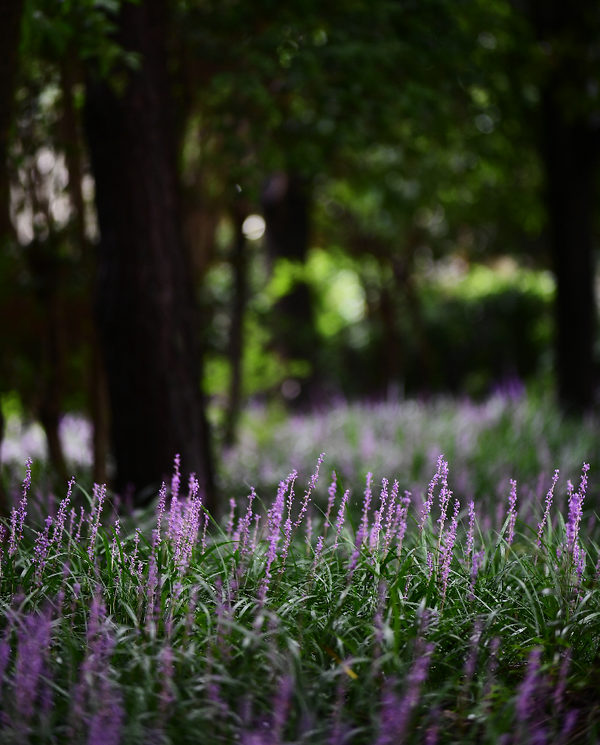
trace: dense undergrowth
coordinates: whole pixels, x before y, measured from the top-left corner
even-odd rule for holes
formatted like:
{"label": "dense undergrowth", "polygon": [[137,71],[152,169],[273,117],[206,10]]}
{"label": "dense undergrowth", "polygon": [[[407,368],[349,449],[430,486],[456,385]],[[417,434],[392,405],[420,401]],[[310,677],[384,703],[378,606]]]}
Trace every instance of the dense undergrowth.
{"label": "dense undergrowth", "polygon": [[[0,728],[1,742],[174,743],[389,743],[416,742],[595,743],[600,733],[600,602],[595,518],[583,514],[588,466],[575,486],[549,473],[546,495],[534,520],[522,522],[516,482],[511,484],[498,515],[485,520],[476,503],[460,504],[452,494],[447,462],[441,456],[429,487],[417,496],[399,492],[398,482],[375,485],[369,473],[364,497],[341,490],[334,476],[320,510],[314,500],[320,462],[306,489],[298,487],[295,472],[279,484],[274,502],[265,505],[253,490],[219,528],[204,511],[195,481],[181,489],[177,465],[170,489],[162,488],[155,515],[137,515],[138,524],[122,525],[107,503],[105,490],[97,486],[85,507],[72,508],[78,497],[74,484],[54,514],[34,530],[27,521],[31,474],[26,474],[21,501],[6,528],[1,567]],[[568,496],[564,515],[554,506],[555,492]]]}

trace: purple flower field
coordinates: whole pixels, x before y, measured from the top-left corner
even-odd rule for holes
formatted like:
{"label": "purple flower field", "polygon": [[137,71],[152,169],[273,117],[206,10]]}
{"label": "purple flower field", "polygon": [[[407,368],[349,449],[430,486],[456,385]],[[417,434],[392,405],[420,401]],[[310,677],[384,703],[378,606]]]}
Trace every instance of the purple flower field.
{"label": "purple flower field", "polygon": [[118,519],[103,488],[96,485],[89,496],[72,481],[54,513],[35,524],[30,461],[18,501],[6,527],[1,561],[0,726],[1,742],[146,743],[402,743],[469,742],[540,743],[597,742],[600,713],[597,691],[600,626],[598,529],[589,505],[589,465],[576,474],[547,473],[543,501],[527,508],[518,482],[510,482],[493,515],[474,498],[465,503],[454,491],[452,464],[439,455],[429,480],[419,492],[403,491],[398,481],[368,475],[360,493],[343,488],[326,455],[320,455],[310,478],[300,481],[295,470],[281,480],[272,496],[250,489],[246,499],[234,501],[222,528],[204,511],[197,481],[181,485],[177,458],[171,484],[162,486],[154,512]]}

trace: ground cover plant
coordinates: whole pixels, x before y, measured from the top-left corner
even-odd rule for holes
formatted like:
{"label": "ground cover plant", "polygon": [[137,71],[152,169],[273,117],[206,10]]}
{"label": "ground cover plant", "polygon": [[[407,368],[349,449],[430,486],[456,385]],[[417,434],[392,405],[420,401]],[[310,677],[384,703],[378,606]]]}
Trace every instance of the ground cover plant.
{"label": "ground cover plant", "polygon": [[[0,730],[3,742],[173,742],[316,743],[487,742],[597,742],[600,711],[598,703],[600,610],[598,587],[600,565],[593,518],[584,514],[589,466],[574,485],[557,473],[548,475],[547,493],[534,522],[522,522],[518,485],[513,480],[505,497],[500,522],[484,521],[476,503],[461,504],[453,495],[450,467],[442,455],[423,494],[401,493],[397,481],[367,479],[363,495],[343,490],[336,475],[324,480],[325,459],[321,456],[306,488],[299,486],[295,471],[281,481],[271,504],[251,489],[245,503],[233,504],[222,529],[204,512],[196,480],[183,489],[177,463],[169,489],[163,484],[154,514],[121,521],[109,507],[105,488],[96,485],[87,505],[75,507],[77,487],[72,481],[56,512],[35,528],[26,517],[31,505],[31,472],[28,464],[20,501],[5,528],[0,584],[2,603]],[[328,487],[322,511],[315,500],[319,477]],[[567,498],[564,516],[554,503],[561,490]]]}

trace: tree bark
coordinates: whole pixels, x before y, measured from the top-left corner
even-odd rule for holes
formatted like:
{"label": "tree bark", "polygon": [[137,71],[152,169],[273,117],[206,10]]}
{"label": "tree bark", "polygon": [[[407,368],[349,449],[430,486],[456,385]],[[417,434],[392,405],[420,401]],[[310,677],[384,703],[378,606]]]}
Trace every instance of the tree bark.
{"label": "tree bark", "polygon": [[18,51],[21,34],[20,29],[22,21],[24,4],[23,0],[4,0],[0,4],[0,151],[0,242],[5,240],[11,229],[9,214],[9,184],[6,166],[9,133],[14,105],[14,89],[18,63]]}
{"label": "tree bark", "polygon": [[231,378],[224,439],[225,446],[231,446],[235,443],[237,425],[241,409],[242,389],[243,331],[244,318],[247,299],[248,286],[247,275],[247,247],[246,240],[242,227],[248,212],[245,204],[237,204],[234,212],[235,234],[232,259],[232,263],[234,278],[234,288],[229,345],[229,355],[231,367]]}
{"label": "tree bark", "polygon": [[200,387],[200,359],[197,314],[189,261],[180,232],[180,206],[171,100],[165,49],[166,12],[162,0],[147,0],[137,5],[124,3],[119,19],[120,41],[125,49],[141,54],[141,68],[127,73],[125,93],[118,96],[105,81],[89,83],[86,104],[86,127],[96,187],[96,200],[101,238],[99,247],[96,313],[108,378],[111,407],[112,436],[117,467],[115,489],[121,492],[133,485],[141,502],[171,472],[174,455],[181,454],[183,474],[195,472],[206,495],[208,509],[214,509],[214,492],[208,433]]}
{"label": "tree bark", "polygon": [[[11,121],[13,110],[14,88],[18,62],[18,51],[21,34],[20,29],[22,21],[24,4],[23,0],[4,0],[0,4],[0,161],[0,248],[12,231],[9,215],[9,180],[6,166],[8,151],[8,144]],[[1,466],[0,461],[0,517],[7,517],[9,513],[9,506],[7,496],[3,486]],[[4,421],[0,411],[0,447],[4,434]]]}
{"label": "tree bark", "polygon": [[569,123],[553,99],[552,91],[546,91],[543,101],[544,125],[544,144],[543,151],[547,182],[547,205],[549,220],[549,239],[557,285],[555,308],[556,329],[555,354],[559,401],[568,412],[580,412],[591,408],[594,398],[594,369],[593,350],[595,319],[593,248],[593,231],[594,177],[598,160],[598,134],[581,123]]}
{"label": "tree bark", "polygon": [[588,82],[595,74],[594,63],[589,55],[590,45],[596,44],[599,28],[596,0],[529,0],[528,13],[536,37],[545,47],[548,58],[547,74],[541,97],[542,126],[540,133],[540,148],[546,172],[546,202],[549,225],[549,239],[554,271],[557,278],[555,360],[559,401],[566,411],[576,413],[590,409],[593,405],[595,382],[593,351],[595,319],[593,248],[593,210],[600,139],[598,107],[594,113],[587,91]]}
{"label": "tree bark", "polygon": [[[71,54],[61,63],[61,86],[63,97],[63,115],[61,125],[63,144],[69,176],[68,189],[72,206],[75,211],[75,231],[87,277],[94,276],[96,268],[93,247],[86,236],[85,213],[85,205],[82,188],[83,164],[83,152],[80,131],[81,124],[73,101],[73,87],[79,80],[77,73],[77,59]],[[93,478],[95,483],[108,484],[107,461],[110,445],[109,404],[106,374],[98,334],[92,319],[90,318],[91,331],[89,365],[87,379],[88,399],[93,428]]]}
{"label": "tree bark", "polygon": [[[270,259],[284,258],[304,263],[307,255],[309,234],[309,199],[306,185],[300,177],[292,173],[277,172],[269,178],[263,191],[262,200],[263,212],[266,224],[266,237],[267,251]],[[311,363],[313,374],[302,386],[301,393],[294,403],[301,406],[307,402],[310,390],[315,380],[316,353],[318,337],[315,328],[310,291],[306,281],[297,281],[290,292],[277,302],[275,317],[275,346],[285,360],[302,359]]]}

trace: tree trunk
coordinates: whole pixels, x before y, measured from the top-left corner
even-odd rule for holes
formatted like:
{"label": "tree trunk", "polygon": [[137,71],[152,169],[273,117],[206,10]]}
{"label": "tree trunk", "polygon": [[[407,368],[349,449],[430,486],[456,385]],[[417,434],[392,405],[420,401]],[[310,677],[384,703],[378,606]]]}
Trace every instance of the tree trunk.
{"label": "tree trunk", "polygon": [[[309,199],[306,185],[300,177],[294,174],[279,172],[269,178],[264,188],[262,198],[263,212],[266,224],[266,240],[268,255],[272,261],[283,258],[304,263],[307,255],[309,232]],[[312,376],[303,384],[300,395],[294,403],[301,406],[308,400],[310,388],[315,384],[316,353],[318,338],[315,328],[309,287],[305,281],[297,281],[287,295],[280,299],[277,304],[274,321],[275,331],[275,347],[286,360],[306,360],[312,365]]]}
{"label": "tree trunk", "polygon": [[235,443],[236,432],[241,406],[242,379],[243,337],[243,327],[247,295],[247,250],[246,239],[242,229],[243,223],[248,211],[245,205],[238,204],[234,213],[235,233],[232,260],[232,264],[234,276],[234,293],[232,307],[231,324],[229,344],[229,355],[231,367],[231,378],[224,440],[225,446],[231,446]]}
{"label": "tree trunk", "polygon": [[543,152],[546,171],[547,205],[549,220],[549,238],[557,284],[557,294],[555,306],[556,330],[556,367],[559,399],[564,409],[573,412],[580,412],[591,408],[594,396],[594,375],[593,348],[595,321],[593,246],[593,229],[594,178],[598,157],[598,134],[581,123],[569,123],[553,98],[552,91],[547,91],[543,98],[544,132],[545,138]]}
{"label": "tree trunk", "polygon": [[9,133],[13,111],[14,89],[18,63],[18,53],[24,4],[23,0],[3,0],[0,4],[0,151],[0,242],[4,241],[11,230],[9,215],[9,184],[6,166]]}
{"label": "tree trunk", "polygon": [[200,360],[197,315],[189,259],[182,240],[172,112],[165,48],[165,4],[159,0],[147,0],[137,5],[124,3],[119,20],[120,40],[124,48],[141,54],[141,67],[137,72],[128,71],[126,89],[120,97],[104,82],[89,83],[86,104],[86,127],[96,185],[96,200],[101,238],[98,255],[97,318],[108,378],[113,441],[117,467],[115,489],[122,492],[131,485],[137,490],[141,502],[171,473],[174,454],[181,454],[183,474],[195,472],[206,495],[208,509],[214,509],[214,490],[207,428],[200,387]]}
{"label": "tree trunk", "polygon": [[[6,165],[7,160],[9,132],[13,110],[14,88],[18,62],[18,51],[21,34],[20,33],[24,4],[23,0],[3,0],[0,4],[0,70],[0,249],[12,231],[9,216],[9,183]],[[7,496],[3,486],[1,466],[0,461],[0,517],[7,517],[9,513],[9,506]],[[4,431],[4,421],[0,412],[0,446],[2,442]]]}
{"label": "tree trunk", "polygon": [[596,44],[599,30],[596,0],[530,0],[527,13],[538,41],[545,46],[548,61],[545,84],[542,90],[540,145],[546,173],[546,202],[549,224],[549,240],[554,270],[557,279],[555,360],[559,401],[567,412],[581,412],[591,408],[594,396],[593,348],[595,320],[593,249],[593,206],[595,194],[594,184],[600,141],[597,104],[594,112],[588,92],[589,81],[595,77],[595,63],[589,51]]}
{"label": "tree trunk", "polygon": [[[68,189],[72,206],[75,211],[75,223],[76,235],[87,277],[94,276],[96,269],[93,248],[86,236],[85,215],[85,206],[82,189],[83,157],[80,134],[80,123],[73,99],[73,87],[78,81],[76,65],[78,61],[73,55],[69,55],[61,64],[61,86],[63,97],[63,116],[61,125],[63,144],[69,176]],[[108,484],[107,461],[110,444],[108,388],[102,353],[95,325],[90,317],[91,332],[89,366],[87,377],[88,399],[93,428],[93,478],[95,483]]]}

